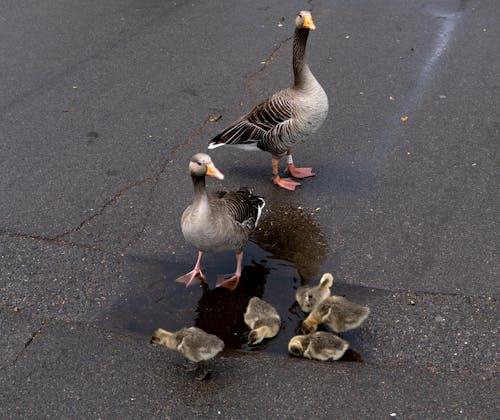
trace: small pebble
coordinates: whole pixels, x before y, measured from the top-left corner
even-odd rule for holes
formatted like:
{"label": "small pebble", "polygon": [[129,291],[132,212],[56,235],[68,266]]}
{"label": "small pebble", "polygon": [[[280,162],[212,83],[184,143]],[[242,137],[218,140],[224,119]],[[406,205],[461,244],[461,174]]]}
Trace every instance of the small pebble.
{"label": "small pebble", "polygon": [[215,122],[221,119],[222,117],[222,115],[218,113],[214,113],[209,115],[208,120],[210,122]]}

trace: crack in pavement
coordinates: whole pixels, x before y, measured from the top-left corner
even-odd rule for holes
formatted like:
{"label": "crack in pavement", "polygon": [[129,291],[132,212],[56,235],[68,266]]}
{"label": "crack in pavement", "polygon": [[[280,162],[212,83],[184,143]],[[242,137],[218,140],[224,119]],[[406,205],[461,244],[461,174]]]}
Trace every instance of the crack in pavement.
{"label": "crack in pavement", "polygon": [[[40,235],[25,233],[11,232],[4,230],[0,232],[0,236],[5,236],[15,238],[22,238],[40,241],[44,241],[56,243],[68,246],[82,247],[90,249],[96,249],[104,252],[108,251],[98,247],[85,245],[70,241],[64,241],[63,238],[79,231],[93,220],[101,215],[106,211],[108,207],[114,206],[121,198],[125,194],[131,189],[152,181],[153,184],[148,194],[151,201],[155,190],[160,178],[164,173],[179,149],[192,143],[193,139],[199,138],[210,121],[208,117],[195,131],[182,142],[170,149],[169,155],[165,159],[156,172],[151,175],[132,182],[126,185],[118,191],[101,205],[98,210],[83,220],[76,226],[54,236],[46,237]],[[279,43],[270,53],[261,67],[246,77],[244,84],[249,96],[251,90],[250,86],[255,79],[270,65],[283,45],[293,39],[293,35],[290,35]],[[143,220],[142,229],[128,241],[121,251],[122,252],[127,249],[141,236],[149,221],[149,217],[152,212],[151,207],[145,214]],[[313,10],[312,0],[308,0],[309,10]]]}
{"label": "crack in pavement", "polygon": [[[147,179],[153,181],[153,184],[148,194],[148,201],[153,203],[154,195],[161,177],[166,172],[168,164],[173,163],[173,159],[180,148],[190,145],[194,140],[200,137],[211,119],[208,116],[199,127],[183,141],[170,149],[169,155],[160,166],[159,170]],[[146,211],[145,211],[143,219],[142,228],[137,230],[136,234],[130,238],[126,245],[122,248],[121,253],[125,252],[132,244],[140,238],[149,223],[149,220],[153,210],[150,205]]]}
{"label": "crack in pavement", "polygon": [[83,244],[72,241],[67,241],[63,239],[56,237],[48,237],[40,235],[2,230],[0,232],[0,238],[3,237],[19,239],[30,240],[36,242],[44,242],[58,245],[63,246],[70,248],[77,248],[90,250],[102,252],[102,253],[115,256],[115,254],[101,247],[96,246],[92,245]]}
{"label": "crack in pavement", "polygon": [[17,232],[4,229],[0,230],[0,237],[4,237],[50,243],[68,247],[73,247],[97,251],[115,256],[120,255],[134,243],[141,236],[149,222],[152,211],[152,206],[150,206],[144,215],[142,226],[138,231],[126,244],[118,253],[109,251],[110,250],[97,246],[84,244],[73,241],[68,241],[63,238],[79,231],[93,220],[100,216],[109,208],[117,204],[120,200],[129,190],[143,185],[149,182],[153,183],[148,193],[148,200],[152,201],[158,183],[161,177],[166,171],[169,164],[171,164],[179,149],[190,144],[196,139],[200,137],[211,119],[208,116],[198,128],[181,142],[175,146],[171,148],[168,155],[163,161],[156,172],[141,179],[130,182],[118,191],[101,205],[98,210],[83,220],[76,226],[54,236],[45,236],[34,233]]}
{"label": "crack in pavement", "polygon": [[102,252],[108,254],[114,254],[101,247],[83,244],[76,242],[71,241],[67,241],[56,236],[46,236],[27,233],[10,231],[4,230],[0,230],[0,238],[3,237],[9,238],[24,239],[36,242],[44,242],[57,244],[63,246],[70,248],[79,248]]}
{"label": "crack in pavement", "polygon": [[16,356],[12,363],[13,367],[26,350],[33,342],[38,335],[39,335],[46,324],[46,320],[42,320],[42,322],[40,326],[36,331],[32,333],[30,338],[24,343],[24,347]]}
{"label": "crack in pavement", "polygon": [[250,89],[251,91],[250,86],[257,77],[271,64],[274,59],[276,55],[283,46],[284,44],[293,39],[293,34],[280,42],[277,47],[274,48],[268,56],[268,58],[262,62],[262,64],[259,69],[249,74],[245,79],[244,84],[245,88],[249,93]]}

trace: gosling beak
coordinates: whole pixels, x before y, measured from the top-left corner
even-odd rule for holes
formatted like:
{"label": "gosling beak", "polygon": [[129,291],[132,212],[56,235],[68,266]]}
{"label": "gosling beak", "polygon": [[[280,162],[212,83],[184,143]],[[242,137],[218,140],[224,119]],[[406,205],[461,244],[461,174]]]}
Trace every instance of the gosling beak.
{"label": "gosling beak", "polygon": [[209,163],[208,165],[207,163],[207,172],[206,172],[209,176],[222,180],[224,179],[224,175],[217,169],[213,163]]}
{"label": "gosling beak", "polygon": [[303,26],[305,28],[307,28],[311,30],[315,30],[316,28],[316,27],[313,21],[312,16],[306,16],[304,17]]}

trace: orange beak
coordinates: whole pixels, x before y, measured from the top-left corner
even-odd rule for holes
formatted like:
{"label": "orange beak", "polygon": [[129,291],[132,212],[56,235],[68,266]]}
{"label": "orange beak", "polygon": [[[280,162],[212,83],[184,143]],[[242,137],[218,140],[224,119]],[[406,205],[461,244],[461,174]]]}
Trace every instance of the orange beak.
{"label": "orange beak", "polygon": [[206,172],[209,176],[222,180],[224,179],[224,175],[217,169],[213,163],[209,163],[208,165],[207,163],[207,172]]}
{"label": "orange beak", "polygon": [[303,26],[305,28],[307,28],[311,30],[315,30],[316,28],[316,27],[313,21],[312,16],[306,16],[304,17]]}

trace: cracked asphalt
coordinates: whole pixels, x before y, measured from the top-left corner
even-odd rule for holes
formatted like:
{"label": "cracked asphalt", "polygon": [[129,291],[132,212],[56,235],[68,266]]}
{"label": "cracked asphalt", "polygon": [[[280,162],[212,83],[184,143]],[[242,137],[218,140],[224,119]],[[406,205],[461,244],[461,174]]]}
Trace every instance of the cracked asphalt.
{"label": "cracked asphalt", "polygon": [[[493,0],[428,0],[241,2],[132,0],[41,2],[18,1],[2,4],[0,22],[0,406],[3,418],[378,418],[498,418],[498,322],[500,170],[500,26],[500,4]],[[223,300],[229,308],[257,289],[286,315],[283,329],[277,339],[257,350],[230,348],[212,362],[212,379],[200,383],[181,368],[181,357],[147,343],[148,329],[161,319],[167,327],[200,320],[200,314],[222,301],[213,292],[214,274],[233,265],[232,255],[210,256],[205,260],[211,290],[186,289],[172,281],[192,266],[196,253],[184,243],[178,221],[192,194],[186,163],[194,152],[205,150],[208,140],[227,124],[291,80],[291,40],[293,15],[301,9],[312,9],[317,29],[308,40],[309,65],[329,96],[331,109],[324,127],[293,153],[296,163],[314,167],[316,174],[293,193],[276,189],[271,182],[270,155],[217,149],[210,153],[226,180],[208,183],[210,188],[248,186],[267,200],[262,227],[245,254],[245,292]],[[371,315],[362,327],[344,335],[362,360],[323,363],[291,358],[284,349],[300,315],[289,309],[297,283],[315,279],[326,270],[336,274],[335,292],[371,307]],[[234,325],[230,311],[217,322]]]}

